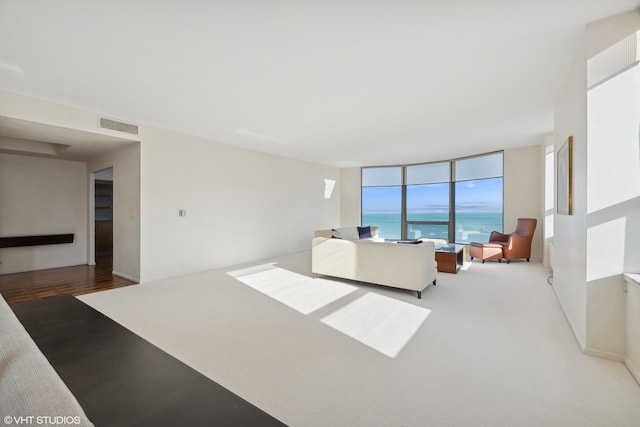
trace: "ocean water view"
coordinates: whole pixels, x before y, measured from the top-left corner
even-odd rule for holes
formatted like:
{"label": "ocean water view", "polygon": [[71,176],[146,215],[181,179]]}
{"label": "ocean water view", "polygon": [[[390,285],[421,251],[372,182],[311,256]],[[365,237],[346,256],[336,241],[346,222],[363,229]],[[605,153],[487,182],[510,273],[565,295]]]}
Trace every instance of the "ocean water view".
{"label": "ocean water view", "polygon": [[[472,212],[458,211],[455,218],[456,228],[455,243],[487,242],[492,231],[503,232],[503,217],[501,211],[490,211]],[[379,236],[386,239],[401,239],[401,212],[367,212],[362,214],[362,224],[379,227]],[[407,238],[411,239],[426,238],[439,238],[448,240],[448,225],[428,224],[407,224]],[[408,221],[449,221],[449,212],[413,212],[408,215]]]}

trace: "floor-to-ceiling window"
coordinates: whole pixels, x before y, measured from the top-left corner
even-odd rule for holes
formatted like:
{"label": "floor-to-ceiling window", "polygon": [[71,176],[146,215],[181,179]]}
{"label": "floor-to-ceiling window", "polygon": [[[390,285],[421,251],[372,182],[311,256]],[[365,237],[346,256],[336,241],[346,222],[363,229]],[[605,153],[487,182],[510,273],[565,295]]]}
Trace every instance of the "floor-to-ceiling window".
{"label": "floor-to-ceiling window", "polygon": [[503,225],[503,159],[502,152],[490,155],[480,156],[455,161],[455,243],[469,243],[473,241],[482,242],[487,242],[492,231],[502,231]]}
{"label": "floor-to-ceiling window", "polygon": [[406,167],[406,237],[410,239],[427,238],[433,238],[448,239],[450,220],[450,162],[435,163],[416,165]]}
{"label": "floor-to-ceiling window", "polygon": [[400,239],[402,235],[403,197],[403,171],[402,167],[376,167],[362,169],[362,224],[374,225],[379,227],[379,236],[386,239]]}
{"label": "floor-to-ceiling window", "polygon": [[362,225],[379,226],[381,238],[394,239],[440,238],[451,242],[466,243],[473,241],[487,242],[491,231],[503,231],[503,153],[499,152],[449,161],[390,167],[362,168]]}

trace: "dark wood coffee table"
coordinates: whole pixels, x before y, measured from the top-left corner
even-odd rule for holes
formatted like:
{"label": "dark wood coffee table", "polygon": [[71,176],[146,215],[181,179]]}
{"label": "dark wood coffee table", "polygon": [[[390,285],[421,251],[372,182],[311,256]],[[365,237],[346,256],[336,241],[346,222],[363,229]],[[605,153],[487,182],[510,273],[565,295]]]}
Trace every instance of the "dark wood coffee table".
{"label": "dark wood coffee table", "polygon": [[438,271],[456,274],[459,268],[463,265],[466,259],[467,245],[449,244],[445,245],[439,244],[435,244],[435,257],[437,264]]}

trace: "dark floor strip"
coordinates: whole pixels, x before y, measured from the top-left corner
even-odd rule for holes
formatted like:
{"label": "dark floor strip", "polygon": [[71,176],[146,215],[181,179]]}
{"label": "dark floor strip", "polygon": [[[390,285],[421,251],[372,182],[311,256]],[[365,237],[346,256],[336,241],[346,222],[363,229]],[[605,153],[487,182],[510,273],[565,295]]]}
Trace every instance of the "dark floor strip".
{"label": "dark floor strip", "polygon": [[128,330],[72,296],[63,296],[38,301],[16,304],[12,308],[33,339],[80,403],[88,417],[97,427],[112,426],[283,426],[281,422]]}

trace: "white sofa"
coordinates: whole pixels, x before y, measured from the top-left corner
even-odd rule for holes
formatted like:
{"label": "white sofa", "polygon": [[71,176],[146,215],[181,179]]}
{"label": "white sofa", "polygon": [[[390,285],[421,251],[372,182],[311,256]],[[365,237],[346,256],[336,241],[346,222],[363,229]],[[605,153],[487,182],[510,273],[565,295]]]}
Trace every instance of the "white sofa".
{"label": "white sofa", "polygon": [[34,425],[62,425],[93,426],[76,399],[32,339],[1,295],[0,298],[0,413],[4,418],[5,424],[20,424],[19,419]]}
{"label": "white sofa", "polygon": [[323,275],[337,277],[415,291],[420,299],[424,288],[430,284],[436,285],[437,265],[435,261],[434,242],[426,241],[416,244],[406,244],[386,241],[377,241],[373,239],[351,240],[327,237],[331,235],[331,230],[321,230],[316,232],[312,242],[312,276]]}

